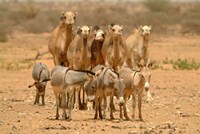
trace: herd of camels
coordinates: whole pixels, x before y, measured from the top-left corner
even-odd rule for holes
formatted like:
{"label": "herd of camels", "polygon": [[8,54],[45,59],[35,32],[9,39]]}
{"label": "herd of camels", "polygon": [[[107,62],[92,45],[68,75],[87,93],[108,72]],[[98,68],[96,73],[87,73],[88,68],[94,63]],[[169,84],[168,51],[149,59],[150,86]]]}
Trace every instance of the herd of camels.
{"label": "herd of camels", "polygon": [[[122,32],[123,30],[123,26],[115,24],[108,25],[108,29],[106,30],[101,29],[99,26],[92,27],[86,26],[78,27],[78,31],[74,32],[73,27],[77,16],[77,12],[66,11],[62,13],[59,25],[54,29],[50,37],[49,43],[48,45],[49,51],[52,55],[55,66],[62,66],[67,67],[74,70],[93,70],[91,69],[98,65],[103,65],[112,69],[117,72],[119,72],[121,68],[125,66],[131,68],[132,70],[136,70],[140,69],[140,63],[142,60],[144,64],[143,66],[147,67],[150,65],[149,46],[149,38],[151,30],[151,26],[141,26],[133,30],[126,40],[124,40]],[[76,94],[75,99],[80,94],[81,88],[76,88]],[[80,109],[80,104],[74,105],[74,109]]]}

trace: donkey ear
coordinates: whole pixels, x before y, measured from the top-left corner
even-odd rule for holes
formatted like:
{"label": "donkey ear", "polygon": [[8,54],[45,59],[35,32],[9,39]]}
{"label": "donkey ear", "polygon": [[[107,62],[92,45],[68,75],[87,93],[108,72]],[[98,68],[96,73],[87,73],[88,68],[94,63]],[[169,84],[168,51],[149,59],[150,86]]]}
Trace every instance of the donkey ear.
{"label": "donkey ear", "polygon": [[150,68],[154,65],[153,64],[151,61],[150,63],[146,65],[146,67]]}
{"label": "donkey ear", "polygon": [[110,82],[114,82],[115,81],[115,77],[111,75],[110,74],[109,79],[112,81]]}
{"label": "donkey ear", "polygon": [[140,70],[145,66],[139,63],[137,63],[137,65],[140,69]]}
{"label": "donkey ear", "polygon": [[87,73],[88,76],[90,80],[91,80],[96,76],[89,73]]}
{"label": "donkey ear", "polygon": [[98,77],[102,72],[104,68],[103,67],[95,73],[95,76]]}

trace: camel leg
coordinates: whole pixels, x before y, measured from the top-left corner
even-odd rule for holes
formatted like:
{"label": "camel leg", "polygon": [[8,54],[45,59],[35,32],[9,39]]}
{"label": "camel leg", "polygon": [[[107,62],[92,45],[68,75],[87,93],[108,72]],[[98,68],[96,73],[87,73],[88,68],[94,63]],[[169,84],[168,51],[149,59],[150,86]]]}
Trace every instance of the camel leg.
{"label": "camel leg", "polygon": [[54,65],[61,65],[61,64],[57,56],[55,56],[53,57],[54,61]]}

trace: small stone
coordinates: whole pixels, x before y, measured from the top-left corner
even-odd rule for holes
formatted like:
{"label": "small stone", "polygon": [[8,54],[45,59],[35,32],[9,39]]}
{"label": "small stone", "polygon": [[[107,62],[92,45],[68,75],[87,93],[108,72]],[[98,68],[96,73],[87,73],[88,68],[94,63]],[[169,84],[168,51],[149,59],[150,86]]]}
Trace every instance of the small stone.
{"label": "small stone", "polygon": [[112,120],[113,123],[120,123],[120,120]]}
{"label": "small stone", "polygon": [[135,134],[139,133],[135,130],[132,131],[127,134]]}
{"label": "small stone", "polygon": [[140,124],[140,129],[146,129],[148,127],[141,125]]}
{"label": "small stone", "polygon": [[200,114],[196,113],[193,115],[196,117],[200,117]]}
{"label": "small stone", "polygon": [[112,126],[112,128],[118,129],[122,129],[118,126]]}
{"label": "small stone", "polygon": [[0,121],[0,125],[3,125],[5,123],[2,121]]}
{"label": "small stone", "polygon": [[105,129],[101,129],[101,131],[105,131]]}

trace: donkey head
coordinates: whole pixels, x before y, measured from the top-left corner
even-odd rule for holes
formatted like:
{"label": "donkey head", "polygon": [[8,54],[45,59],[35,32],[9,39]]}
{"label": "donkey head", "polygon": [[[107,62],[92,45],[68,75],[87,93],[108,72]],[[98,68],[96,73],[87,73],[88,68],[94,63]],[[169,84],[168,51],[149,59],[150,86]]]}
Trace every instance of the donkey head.
{"label": "donkey head", "polygon": [[149,67],[151,64],[150,64],[147,66],[143,66],[141,69],[140,73],[139,73],[144,81],[144,87],[147,93],[147,101],[153,100],[153,99],[151,95],[149,90],[150,86],[151,73],[150,72]]}
{"label": "donkey head", "polygon": [[122,79],[123,78],[118,77],[120,76],[118,74],[117,77],[116,77],[112,75],[110,75],[110,78],[113,83],[115,84],[113,86],[114,90],[115,97],[116,95],[119,101],[119,105],[123,105],[124,101],[124,93],[125,85]]}
{"label": "donkey head", "polygon": [[149,66],[143,66],[139,65],[140,69],[140,74],[139,72],[140,75],[144,81],[145,82],[144,85],[145,90],[148,91],[150,86],[151,73],[149,69]]}

